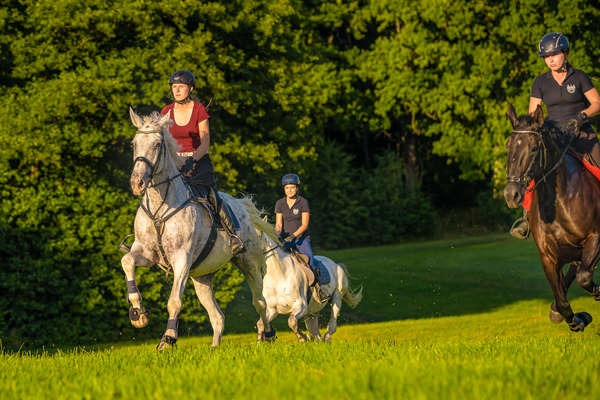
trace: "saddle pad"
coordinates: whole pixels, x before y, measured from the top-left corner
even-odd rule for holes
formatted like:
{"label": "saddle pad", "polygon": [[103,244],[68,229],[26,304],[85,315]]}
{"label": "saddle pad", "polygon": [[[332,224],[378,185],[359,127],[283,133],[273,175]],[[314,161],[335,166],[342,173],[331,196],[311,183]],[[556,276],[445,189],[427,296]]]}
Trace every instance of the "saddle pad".
{"label": "saddle pad", "polygon": [[327,269],[317,258],[313,258],[313,261],[315,269],[318,269],[319,283],[321,285],[325,285],[329,283],[330,283],[331,279],[330,275]]}
{"label": "saddle pad", "polygon": [[[600,168],[595,167],[589,163],[573,152],[569,151],[568,154],[574,158],[580,161],[590,173],[592,173],[600,182]],[[523,208],[529,211],[532,202],[533,190],[529,190],[536,185],[533,179],[528,186],[525,192],[523,202]]]}

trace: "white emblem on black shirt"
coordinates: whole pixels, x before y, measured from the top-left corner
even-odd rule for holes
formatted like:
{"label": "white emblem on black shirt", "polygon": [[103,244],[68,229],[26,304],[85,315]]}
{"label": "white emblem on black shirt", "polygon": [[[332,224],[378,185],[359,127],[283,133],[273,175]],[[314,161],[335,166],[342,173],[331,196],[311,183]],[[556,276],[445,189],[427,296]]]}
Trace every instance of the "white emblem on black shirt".
{"label": "white emblem on black shirt", "polygon": [[298,209],[293,209],[292,211],[294,215],[298,215],[299,211]]}
{"label": "white emblem on black shirt", "polygon": [[575,84],[567,84],[566,88],[568,93],[572,94],[575,93],[576,89],[576,88]]}

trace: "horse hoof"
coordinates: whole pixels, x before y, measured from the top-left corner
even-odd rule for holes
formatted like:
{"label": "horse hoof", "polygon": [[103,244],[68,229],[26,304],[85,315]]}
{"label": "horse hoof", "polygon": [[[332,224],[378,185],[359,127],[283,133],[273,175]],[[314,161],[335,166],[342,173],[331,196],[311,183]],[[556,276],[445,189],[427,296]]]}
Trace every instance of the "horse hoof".
{"label": "horse hoof", "polygon": [[331,335],[330,334],[326,334],[323,339],[324,342],[329,343],[330,343],[331,337]]}
{"label": "horse hoof", "polygon": [[269,342],[275,342],[275,341],[277,338],[275,329],[271,328],[271,331],[269,332],[264,332],[264,341]]}
{"label": "horse hoof", "polygon": [[132,325],[136,328],[142,328],[147,326],[149,321],[146,310],[142,305],[142,309],[131,307],[129,310],[129,318]]}
{"label": "horse hoof", "polygon": [[569,325],[571,331],[576,332],[582,332],[585,328],[588,325],[592,322],[592,318],[591,315],[585,312],[575,313],[573,320]]}
{"label": "horse hoof", "polygon": [[558,324],[564,321],[564,317],[558,312],[555,311],[551,309],[550,312],[549,317],[552,323]]}
{"label": "horse hoof", "polygon": [[162,337],[160,342],[159,343],[156,348],[157,351],[163,351],[167,349],[171,349],[175,346],[177,339],[177,338],[172,337],[166,335]]}

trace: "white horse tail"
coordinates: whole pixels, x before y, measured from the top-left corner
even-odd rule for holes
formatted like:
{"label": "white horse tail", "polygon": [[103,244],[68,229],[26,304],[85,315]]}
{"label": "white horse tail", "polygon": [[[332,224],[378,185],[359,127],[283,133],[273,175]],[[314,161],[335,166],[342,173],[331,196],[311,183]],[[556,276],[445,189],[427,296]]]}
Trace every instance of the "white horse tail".
{"label": "white horse tail", "polygon": [[342,280],[344,283],[344,287],[342,291],[343,295],[343,299],[351,308],[355,308],[359,303],[362,299],[363,285],[356,289],[351,288],[349,281],[350,276],[346,266],[341,263],[337,265],[339,265],[343,271],[345,275]]}
{"label": "white horse tail", "polygon": [[261,212],[258,210],[250,197],[245,197],[239,200],[247,212],[255,229],[256,229],[264,233],[270,238],[276,242],[274,243],[279,243],[279,239],[274,227],[274,226],[261,218]]}

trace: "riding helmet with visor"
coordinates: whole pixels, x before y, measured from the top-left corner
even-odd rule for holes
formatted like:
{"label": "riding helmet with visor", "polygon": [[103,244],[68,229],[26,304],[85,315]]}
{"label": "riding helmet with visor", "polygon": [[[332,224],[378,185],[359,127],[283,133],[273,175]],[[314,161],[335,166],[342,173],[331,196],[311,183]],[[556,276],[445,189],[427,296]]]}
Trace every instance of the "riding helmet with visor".
{"label": "riding helmet with visor", "polygon": [[561,33],[556,32],[552,32],[543,36],[539,43],[539,56],[544,57],[561,53],[565,53],[569,51],[569,43],[565,35]]}
{"label": "riding helmet with visor", "polygon": [[175,83],[179,83],[186,84],[192,87],[195,87],[195,78],[192,72],[191,72],[187,70],[178,70],[171,75],[169,81],[169,85],[171,85]]}
{"label": "riding helmet with visor", "polygon": [[282,177],[282,186],[293,184],[291,185],[300,185],[300,179],[298,175],[294,174],[287,174]]}

